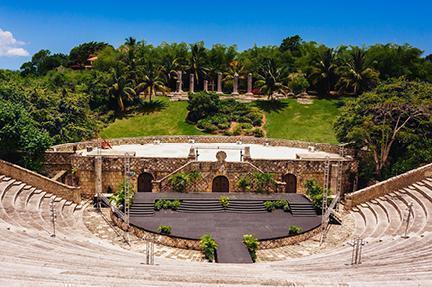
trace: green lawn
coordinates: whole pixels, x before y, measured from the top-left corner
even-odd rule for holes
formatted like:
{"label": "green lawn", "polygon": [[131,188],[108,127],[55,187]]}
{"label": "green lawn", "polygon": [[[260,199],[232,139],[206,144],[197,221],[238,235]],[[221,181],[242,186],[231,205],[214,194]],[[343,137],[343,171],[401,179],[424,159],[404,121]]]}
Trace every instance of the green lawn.
{"label": "green lawn", "polygon": [[294,99],[283,100],[277,107],[268,107],[264,102],[258,105],[265,110],[266,118],[267,122],[265,128],[267,132],[267,137],[309,141],[313,142],[332,143],[337,143],[333,128],[333,124],[339,112],[338,104],[339,106],[342,100],[332,100],[324,99],[314,100],[314,103],[310,105],[304,105],[300,104]]}
{"label": "green lawn", "polygon": [[135,137],[141,136],[162,135],[199,135],[203,133],[194,126],[185,122],[187,111],[187,102],[169,102],[167,98],[160,97],[155,100],[155,107],[148,107],[133,115],[120,119],[118,119],[103,130],[100,135],[104,138]]}
{"label": "green lawn", "polygon": [[[310,105],[303,105],[298,103],[293,99],[288,99],[275,104],[263,101],[253,103],[264,111],[267,121],[265,127],[267,133],[267,137],[328,143],[337,143],[333,129],[333,123],[339,112],[338,104],[342,100],[330,100],[326,99],[314,100],[314,103]],[[156,99],[154,106],[150,107],[146,107],[141,111],[127,117],[117,120],[104,129],[101,133],[102,137],[107,138],[130,137],[157,135],[197,135],[204,134],[193,126],[185,122],[187,111],[187,102],[169,102],[167,98],[160,97]]]}

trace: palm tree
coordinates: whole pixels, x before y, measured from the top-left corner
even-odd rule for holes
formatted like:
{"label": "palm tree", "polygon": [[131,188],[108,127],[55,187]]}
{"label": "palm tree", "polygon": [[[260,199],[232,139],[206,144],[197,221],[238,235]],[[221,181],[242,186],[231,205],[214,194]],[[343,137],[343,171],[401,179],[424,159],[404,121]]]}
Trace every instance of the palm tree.
{"label": "palm tree", "polygon": [[113,68],[111,75],[112,75],[111,80],[107,89],[107,93],[112,99],[112,100],[116,102],[117,109],[121,112],[125,112],[125,105],[124,103],[125,99],[132,100],[133,95],[135,94],[134,90],[130,87],[130,83],[124,75],[120,72],[118,68]]}
{"label": "palm tree", "polygon": [[140,79],[140,83],[134,88],[135,94],[139,96],[143,94],[145,97],[149,96],[149,101],[152,101],[152,97],[156,96],[156,92],[160,92],[164,94],[170,90],[166,86],[162,66],[156,65],[150,62],[143,65],[139,70],[138,74]]}
{"label": "palm tree", "polygon": [[255,84],[261,91],[268,96],[268,99],[274,99],[275,93],[280,93],[284,94],[289,89],[284,83],[285,79],[287,78],[287,74],[286,70],[282,67],[278,67],[274,59],[269,59],[259,68],[258,73],[257,80]]}
{"label": "palm tree", "polygon": [[189,67],[190,73],[194,74],[194,76],[197,82],[197,84],[207,75],[208,69],[206,66],[206,59],[207,55],[206,53],[206,49],[203,42],[197,42],[199,43],[192,44],[191,47],[191,55],[189,63]]}
{"label": "palm tree", "polygon": [[316,87],[318,91],[327,96],[334,88],[337,81],[337,75],[336,71],[338,66],[337,65],[337,52],[333,49],[327,47],[324,51],[319,54],[315,62],[311,76],[310,75],[312,84]]}
{"label": "palm tree", "polygon": [[341,68],[341,78],[339,84],[343,90],[351,90],[354,95],[358,95],[367,90],[374,88],[377,84],[379,80],[379,73],[375,70],[369,66],[366,60],[366,51],[357,47],[353,47],[349,54],[349,57]]}

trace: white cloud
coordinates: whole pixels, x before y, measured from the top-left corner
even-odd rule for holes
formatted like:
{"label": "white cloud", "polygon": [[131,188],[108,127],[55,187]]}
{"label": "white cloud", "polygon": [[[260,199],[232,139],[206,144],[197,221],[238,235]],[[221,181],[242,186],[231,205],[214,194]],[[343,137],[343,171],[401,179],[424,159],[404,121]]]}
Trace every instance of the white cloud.
{"label": "white cloud", "polygon": [[29,52],[23,48],[19,47],[25,44],[24,42],[16,40],[11,32],[7,31],[5,31],[0,28],[0,58],[1,56],[10,57],[18,57],[29,56]]}

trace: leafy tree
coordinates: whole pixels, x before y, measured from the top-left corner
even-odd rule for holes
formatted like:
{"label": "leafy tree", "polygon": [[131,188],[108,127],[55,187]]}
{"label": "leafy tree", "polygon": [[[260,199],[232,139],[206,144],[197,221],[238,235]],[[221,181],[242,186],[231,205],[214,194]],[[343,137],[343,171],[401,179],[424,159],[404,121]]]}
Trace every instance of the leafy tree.
{"label": "leafy tree", "polygon": [[66,64],[68,59],[66,55],[62,54],[53,54],[53,56],[49,50],[40,50],[39,52],[35,53],[32,57],[31,61],[23,64],[20,69],[22,75],[45,75],[49,71]]}
{"label": "leafy tree", "polygon": [[337,82],[338,77],[337,76],[337,52],[333,49],[327,48],[320,53],[316,59],[313,67],[313,71],[310,77],[313,84],[320,94],[324,96],[329,96],[331,91],[334,91],[335,86]]}
{"label": "leafy tree", "polygon": [[125,104],[126,99],[132,101],[132,97],[136,94],[134,90],[131,86],[131,84],[122,72],[118,69],[113,68],[111,74],[111,78],[107,89],[107,93],[110,98],[117,103],[117,110],[123,113],[126,109]]}
{"label": "leafy tree", "polygon": [[269,99],[274,99],[275,93],[280,93],[284,94],[288,89],[284,82],[287,77],[287,72],[283,67],[279,67],[274,60],[269,60],[263,64],[260,68],[255,86],[259,88],[261,92],[268,96]]}
{"label": "leafy tree", "polygon": [[48,133],[39,127],[38,123],[34,121],[24,107],[20,105],[0,98],[0,158],[20,164],[28,168],[37,170],[41,168],[41,164],[44,152],[52,143]]}
{"label": "leafy tree", "polygon": [[148,97],[150,102],[152,99],[152,97],[156,96],[157,91],[164,94],[169,90],[165,84],[165,80],[163,76],[163,70],[161,66],[157,66],[150,62],[145,65],[140,67],[138,74],[139,80],[140,82],[134,89],[136,95],[140,95],[142,94],[146,97]]}
{"label": "leafy tree", "polygon": [[302,43],[302,40],[300,36],[298,35],[293,35],[295,36],[288,37],[282,40],[282,42],[279,48],[281,51],[282,52],[290,51],[292,54],[298,56],[300,53],[300,47]]}
{"label": "leafy tree", "polygon": [[[383,170],[387,168],[392,156],[392,152],[395,148],[395,144],[402,145],[407,141],[409,142],[413,137],[417,137],[421,134],[426,135],[425,127],[429,127],[432,108],[432,103],[431,99],[432,91],[432,86],[429,84],[410,82],[403,79],[388,83],[379,86],[374,92],[364,94],[359,98],[348,103],[342,110],[341,114],[337,119],[335,125],[336,134],[340,142],[354,142],[358,149],[362,148],[366,149],[371,154],[375,167],[375,177],[380,180],[383,176]],[[393,155],[397,157],[400,155]]]}
{"label": "leafy tree", "polygon": [[90,56],[94,56],[95,55],[104,48],[108,46],[108,44],[103,42],[97,42],[91,41],[93,42],[89,42],[81,44],[71,49],[70,53],[69,54],[69,66],[76,66],[80,68],[84,67],[87,63]]}
{"label": "leafy tree", "polygon": [[295,94],[300,94],[298,93],[304,92],[308,89],[310,85],[304,74],[300,73],[290,73],[288,77],[289,80],[288,85],[289,90]]}
{"label": "leafy tree", "polygon": [[199,43],[192,44],[191,47],[191,53],[189,61],[189,72],[194,75],[197,84],[198,84],[206,77],[208,70],[208,69],[206,65],[207,61],[207,51],[205,47],[203,42],[197,42]]}
{"label": "leafy tree", "polygon": [[345,90],[351,92],[355,95],[361,94],[362,92],[370,90],[376,86],[379,81],[379,73],[372,68],[367,61],[366,51],[357,47],[353,47],[349,52],[347,59],[344,60],[344,63],[340,70],[341,77],[340,82],[340,86]]}

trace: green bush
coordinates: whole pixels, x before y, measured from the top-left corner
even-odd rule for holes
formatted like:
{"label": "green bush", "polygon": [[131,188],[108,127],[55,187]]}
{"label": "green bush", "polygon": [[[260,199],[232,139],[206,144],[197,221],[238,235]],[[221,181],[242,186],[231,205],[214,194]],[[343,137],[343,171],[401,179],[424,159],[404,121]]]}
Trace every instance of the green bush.
{"label": "green bush", "polygon": [[224,209],[228,208],[229,204],[230,204],[230,200],[229,197],[225,196],[220,196],[219,199],[220,204],[221,204]]}
{"label": "green bush", "polygon": [[[304,185],[306,189],[306,195],[308,195],[312,201],[314,208],[320,212],[322,208],[322,204],[323,198],[324,189],[320,186],[316,180],[306,180],[305,185]],[[330,194],[330,191],[328,191],[328,194]]]}
{"label": "green bush", "polygon": [[199,121],[198,122],[197,127],[204,130],[206,132],[210,133],[214,133],[219,130],[218,126],[214,125],[209,119],[203,119]]}
{"label": "green bush", "polygon": [[195,123],[201,119],[205,118],[218,112],[220,105],[220,101],[219,96],[215,94],[211,94],[203,92],[197,92],[199,93],[189,94],[188,107],[187,106],[188,111],[187,120]]}
{"label": "green bush", "polygon": [[290,209],[289,202],[286,200],[267,200],[269,201],[264,201],[263,204],[266,210],[270,212],[274,210],[275,209],[281,209],[287,212],[291,210]]}
{"label": "green bush", "polygon": [[310,85],[308,81],[302,73],[293,73],[289,75],[289,81],[288,86],[291,91],[295,94],[298,94],[307,90],[307,87],[308,89]]}
{"label": "green bush", "polygon": [[289,234],[291,235],[295,235],[300,233],[303,232],[303,228],[299,226],[295,225],[291,225],[289,228]]}
{"label": "green bush", "polygon": [[168,235],[171,234],[172,228],[171,226],[164,225],[160,225],[158,228],[159,233]]}
{"label": "green bush", "polygon": [[258,239],[254,236],[251,234],[245,234],[247,235],[243,235],[243,242],[247,248],[251,257],[253,262],[256,262],[256,251],[258,248]]}
{"label": "green bush", "polygon": [[217,243],[216,242],[211,235],[212,234],[204,234],[200,239],[200,246],[203,252],[205,257],[208,261],[213,262],[215,259],[216,251],[218,247]]}
{"label": "green bush", "polygon": [[264,137],[264,131],[260,128],[257,128],[253,129],[253,135],[256,137],[260,137],[258,138],[263,137]]}
{"label": "green bush", "polygon": [[239,188],[244,192],[249,191],[251,187],[252,184],[250,178],[246,176],[241,176],[243,177],[240,177],[237,183],[238,188]]}
{"label": "green bush", "polygon": [[128,194],[127,206],[129,207],[133,201],[133,199],[135,194],[133,190],[133,186],[130,181],[128,186],[127,181],[123,181],[119,186],[117,192],[110,197],[109,202],[113,205],[119,208],[124,209],[124,205],[126,196],[126,190]]}
{"label": "green bush", "polygon": [[276,182],[272,174],[270,173],[264,173],[258,172],[253,174],[253,188],[254,188],[256,192],[264,193],[265,192],[274,192],[276,188]]}
{"label": "green bush", "polygon": [[266,210],[270,212],[274,210],[275,208],[273,201],[265,201],[263,204]]}
{"label": "green bush", "polygon": [[192,171],[194,172],[179,172],[172,175],[169,179],[169,183],[171,184],[172,188],[175,192],[185,192],[187,188],[201,178],[201,174],[196,171]]}
{"label": "green bush", "polygon": [[154,209],[158,211],[158,210],[165,209],[177,210],[181,205],[181,201],[179,200],[171,200],[163,199],[159,199],[155,201],[154,205]]}

